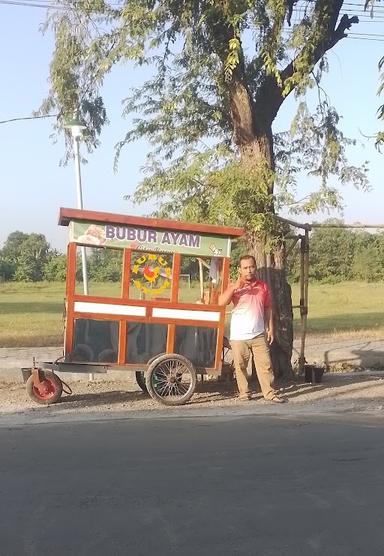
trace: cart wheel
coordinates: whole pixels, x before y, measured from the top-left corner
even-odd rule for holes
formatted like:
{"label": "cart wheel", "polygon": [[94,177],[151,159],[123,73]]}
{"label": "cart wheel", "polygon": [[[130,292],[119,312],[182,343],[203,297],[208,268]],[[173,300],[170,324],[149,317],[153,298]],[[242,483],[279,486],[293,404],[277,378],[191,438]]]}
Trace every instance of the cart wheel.
{"label": "cart wheel", "polygon": [[26,383],[26,390],[30,398],[37,403],[48,405],[55,403],[61,398],[63,387],[62,383],[59,377],[52,372],[48,371],[43,371],[43,379],[39,387],[36,386],[33,381],[33,373],[28,379]]}
{"label": "cart wheel", "polygon": [[[142,390],[144,393],[148,394],[148,390],[146,385],[145,372],[146,371],[136,371],[135,374],[136,380],[139,386]],[[147,363],[148,367],[151,363],[161,355],[164,355],[162,354],[158,354],[150,359]]]}
{"label": "cart wheel", "polygon": [[178,354],[166,354],[158,357],[150,364],[146,373],[146,384],[148,392],[153,398],[165,405],[181,405],[189,401],[194,392],[196,384],[196,372],[191,362],[184,357]]}
{"label": "cart wheel", "polygon": [[136,381],[139,386],[143,392],[148,394],[147,385],[146,387],[145,372],[143,371],[136,371],[135,374]]}

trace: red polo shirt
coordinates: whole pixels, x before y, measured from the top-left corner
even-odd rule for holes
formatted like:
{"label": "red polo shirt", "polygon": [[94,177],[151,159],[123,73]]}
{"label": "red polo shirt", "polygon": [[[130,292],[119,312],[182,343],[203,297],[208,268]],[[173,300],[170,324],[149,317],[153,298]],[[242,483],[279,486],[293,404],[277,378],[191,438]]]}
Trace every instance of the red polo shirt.
{"label": "red polo shirt", "polygon": [[232,301],[234,305],[232,312],[230,331],[230,340],[249,340],[265,332],[264,314],[265,308],[271,305],[270,293],[266,283],[256,279],[254,282],[246,283],[240,288],[235,290],[232,297]]}

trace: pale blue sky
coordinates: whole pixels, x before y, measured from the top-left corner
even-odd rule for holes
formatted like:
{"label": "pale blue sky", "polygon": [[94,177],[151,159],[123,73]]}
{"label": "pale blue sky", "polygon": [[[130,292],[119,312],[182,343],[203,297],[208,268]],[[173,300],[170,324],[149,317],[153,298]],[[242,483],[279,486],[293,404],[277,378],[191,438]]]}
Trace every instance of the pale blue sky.
{"label": "pale blue sky", "polygon": [[[51,120],[31,120],[0,125],[0,161],[2,204],[0,227],[0,247],[10,232],[17,230],[43,233],[54,248],[64,249],[67,229],[56,226],[59,206],[76,207],[74,166],[70,163],[67,167],[60,167],[59,162],[63,154],[63,139],[54,145],[51,140],[52,126]],[[373,142],[365,139],[363,135],[373,135],[380,126],[375,114],[380,101],[376,94],[378,83],[377,61],[384,53],[384,42],[376,41],[345,39],[329,55],[331,70],[323,84],[335,105],[343,116],[343,128],[348,135],[357,139],[359,143],[352,156],[354,162],[370,160],[370,178],[373,191],[369,193],[358,192],[348,187],[341,188],[345,199],[345,222],[384,223],[382,173],[384,158],[375,150]],[[52,46],[51,36],[39,33],[39,25],[44,19],[44,10],[39,9],[0,4],[0,64],[2,79],[0,91],[0,120],[31,115],[32,111],[38,108],[48,89],[48,70]],[[131,85],[138,85],[144,76],[126,65],[114,71],[106,82],[104,93],[110,121],[101,138],[102,146],[88,157],[88,164],[82,168],[84,206],[89,209],[124,213],[143,212],[122,199],[124,194],[132,193],[141,176],[140,171],[147,151],[145,143],[131,145],[123,151],[117,175],[113,171],[114,146],[127,130],[127,122],[121,118],[121,100]],[[294,112],[294,99],[290,97],[283,107],[275,124],[275,131],[286,129]],[[379,12],[381,18],[377,24],[368,21],[354,27],[352,31],[384,35],[384,9]],[[306,180],[302,181],[300,193],[306,194]],[[301,221],[311,221],[310,217],[294,217]]]}

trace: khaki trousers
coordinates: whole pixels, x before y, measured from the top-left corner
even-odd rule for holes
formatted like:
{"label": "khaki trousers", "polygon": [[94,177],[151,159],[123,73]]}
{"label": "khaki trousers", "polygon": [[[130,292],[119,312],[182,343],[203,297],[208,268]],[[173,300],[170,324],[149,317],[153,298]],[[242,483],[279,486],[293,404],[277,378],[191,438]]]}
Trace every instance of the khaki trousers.
{"label": "khaki trousers", "polygon": [[256,368],[257,375],[263,396],[267,400],[273,398],[277,393],[272,386],[273,376],[271,360],[268,346],[264,333],[250,340],[230,340],[236,373],[236,378],[240,396],[246,396],[249,392],[249,387],[247,373],[247,367],[249,362],[251,351]]}

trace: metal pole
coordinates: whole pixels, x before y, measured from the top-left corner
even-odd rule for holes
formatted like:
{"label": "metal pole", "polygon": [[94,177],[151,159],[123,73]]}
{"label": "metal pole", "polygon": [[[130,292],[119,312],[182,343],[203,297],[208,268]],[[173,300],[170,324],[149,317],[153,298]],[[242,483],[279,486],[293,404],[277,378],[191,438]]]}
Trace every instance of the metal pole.
{"label": "metal pole", "polygon": [[[74,136],[74,155],[75,163],[76,181],[77,203],[79,209],[83,209],[82,187],[81,180],[80,155],[79,145],[80,141],[80,136]],[[88,295],[88,280],[87,269],[86,250],[85,246],[81,246],[82,270],[84,295]]]}
{"label": "metal pole", "polygon": [[308,292],[309,270],[309,233],[306,228],[304,238],[302,239],[301,250],[301,291],[300,308],[302,328],[301,331],[301,344],[299,362],[299,371],[302,373],[304,369],[305,361],[305,346],[307,327],[308,303]]}
{"label": "metal pole", "polygon": [[[75,163],[76,183],[77,204],[79,209],[83,210],[82,184],[81,181],[81,175],[80,146],[79,148],[80,140],[80,135],[73,135],[74,147],[74,159]],[[86,250],[85,246],[81,246],[82,271],[83,281],[83,287],[84,295],[88,295],[88,282],[87,267]],[[94,377],[93,373],[89,373],[89,381],[93,381]]]}
{"label": "metal pole", "polygon": [[300,236],[300,301],[300,305],[301,335],[300,351],[299,360],[299,375],[303,374],[305,362],[305,325],[304,321],[305,311],[305,256],[305,236]]}

